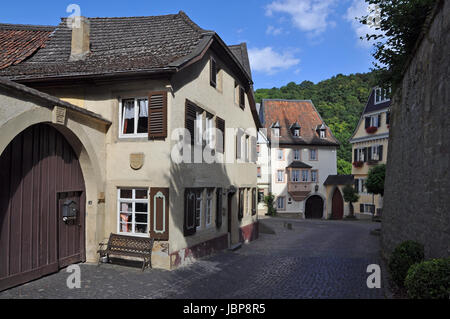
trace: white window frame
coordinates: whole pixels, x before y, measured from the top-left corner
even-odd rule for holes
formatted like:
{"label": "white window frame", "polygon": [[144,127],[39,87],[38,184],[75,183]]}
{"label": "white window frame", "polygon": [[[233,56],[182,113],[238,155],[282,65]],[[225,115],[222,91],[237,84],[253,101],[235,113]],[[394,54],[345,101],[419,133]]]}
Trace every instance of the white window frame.
{"label": "white window frame", "polygon": [[[119,110],[118,114],[119,118],[118,124],[119,122],[119,138],[137,138],[148,137],[148,131],[145,133],[137,133],[138,126],[139,114],[138,101],[141,100],[147,100],[148,104],[148,97],[130,97],[128,98],[121,98],[119,102]],[[125,121],[125,119],[123,115],[123,101],[126,100],[131,100],[134,99],[134,109],[135,113],[134,120],[134,125],[135,133],[131,133],[125,134],[123,133],[123,129]]]}
{"label": "white window frame", "polygon": [[357,161],[362,162],[364,162],[365,158],[364,160],[364,148],[358,148],[357,151]]}
{"label": "white window frame", "polygon": [[[302,170],[301,181],[304,182],[309,182],[309,171],[307,170]],[[306,175],[306,179],[305,177]]]}
{"label": "white window frame", "polygon": [[[284,171],[282,170],[277,170],[277,182],[280,183],[284,183]],[[281,176],[281,180],[280,181],[280,176]],[[281,175],[280,174],[281,172]]]}
{"label": "white window frame", "polygon": [[[309,159],[312,161],[316,161],[317,159],[317,151],[318,153],[317,149],[310,149]],[[314,157],[311,155],[314,154]]]}
{"label": "white window frame", "polygon": [[[380,158],[379,149],[379,145],[374,145],[376,146],[371,146],[371,154],[372,160],[376,161],[380,161],[381,160]],[[378,156],[376,157],[378,158],[374,158],[374,155]]]}
{"label": "white window frame", "polygon": [[212,149],[214,149],[214,128],[215,130],[214,124],[213,117],[207,116],[206,119],[206,142],[208,146]]}
{"label": "white window frame", "polygon": [[300,137],[300,129],[294,129],[294,136],[296,137]]}
{"label": "white window frame", "polygon": [[[318,182],[318,174],[317,170],[311,170],[311,182],[316,183]],[[313,180],[313,175],[315,175],[315,177]]]}
{"label": "white window frame", "polygon": [[274,136],[279,137],[280,137],[280,128],[272,128]]}
{"label": "white window frame", "polygon": [[196,111],[195,128],[195,132],[196,136],[195,137],[195,141],[196,145],[202,145],[203,143],[203,112],[200,112]]}
{"label": "white window frame", "polygon": [[[150,220],[149,207],[150,206],[149,199],[149,192],[148,188],[144,188],[136,187],[137,188],[129,187],[121,187],[117,189],[117,216],[118,220],[117,229],[117,233],[131,236],[142,237],[149,237],[150,224]],[[143,234],[144,233],[135,233],[136,218],[136,214],[140,214],[144,215],[145,213],[140,212],[136,213],[136,203],[143,203],[147,204],[147,233]],[[132,209],[131,213],[132,215],[131,232],[121,232],[121,216],[120,218],[121,211],[121,203],[132,203]],[[132,190],[132,199],[126,198],[120,198],[120,190]],[[147,199],[136,199],[136,190],[140,190],[144,191],[145,190],[147,194]],[[146,223],[137,223],[143,225]]]}
{"label": "white window frame", "polygon": [[[198,224],[200,224],[195,228],[198,230],[202,228],[203,206],[203,191],[202,191],[195,194],[195,217],[196,223],[197,225],[197,220],[199,220]],[[199,206],[200,207],[197,207],[198,201],[200,201]]]}
{"label": "white window frame", "polygon": [[320,130],[320,137],[321,139],[325,139],[326,137],[326,131],[324,130]]}
{"label": "white window frame", "polygon": [[[285,197],[281,196],[277,198],[277,209],[281,210],[285,210],[286,208],[285,201]],[[282,204],[280,207],[280,203]]]}
{"label": "white window frame", "polygon": [[[205,223],[206,227],[210,227],[212,224],[212,213],[214,190],[208,190],[207,188],[206,195],[206,200],[205,219]],[[209,223],[208,221],[209,218]]]}
{"label": "white window frame", "polygon": [[300,182],[300,170],[296,169],[294,170],[292,170],[292,174],[291,181],[294,182]]}
{"label": "white window frame", "polygon": [[[294,149],[294,154],[293,156],[295,161],[300,161],[301,159],[301,153],[300,149]],[[298,155],[298,156],[295,155],[299,154]]]}
{"label": "white window frame", "polygon": [[[376,88],[375,91],[374,104],[380,104],[391,100],[387,96],[389,92],[389,94],[391,93],[391,89],[389,86],[389,90],[387,90],[380,88]],[[377,101],[378,97],[380,99]]]}

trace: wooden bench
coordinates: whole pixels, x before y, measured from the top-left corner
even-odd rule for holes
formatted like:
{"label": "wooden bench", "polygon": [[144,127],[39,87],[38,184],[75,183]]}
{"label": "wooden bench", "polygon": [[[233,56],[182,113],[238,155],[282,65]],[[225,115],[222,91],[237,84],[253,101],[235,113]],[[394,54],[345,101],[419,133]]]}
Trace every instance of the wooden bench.
{"label": "wooden bench", "polygon": [[146,267],[152,268],[151,262],[151,258],[154,239],[145,237],[137,237],[124,235],[120,235],[111,233],[107,244],[106,248],[102,248],[106,245],[104,243],[100,243],[100,248],[98,251],[99,255],[99,265],[100,265],[102,257],[107,257],[109,260],[109,256],[134,257],[143,258],[143,262],[142,271],[144,271]]}

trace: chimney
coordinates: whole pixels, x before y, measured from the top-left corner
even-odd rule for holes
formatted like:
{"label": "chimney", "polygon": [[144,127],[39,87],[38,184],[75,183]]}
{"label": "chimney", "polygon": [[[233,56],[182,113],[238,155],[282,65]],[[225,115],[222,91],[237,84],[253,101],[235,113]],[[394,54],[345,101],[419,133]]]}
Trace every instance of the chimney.
{"label": "chimney", "polygon": [[88,18],[80,16],[81,17],[75,17],[71,22],[72,35],[71,48],[71,53],[69,61],[75,61],[84,60],[86,56],[90,53],[90,24]]}

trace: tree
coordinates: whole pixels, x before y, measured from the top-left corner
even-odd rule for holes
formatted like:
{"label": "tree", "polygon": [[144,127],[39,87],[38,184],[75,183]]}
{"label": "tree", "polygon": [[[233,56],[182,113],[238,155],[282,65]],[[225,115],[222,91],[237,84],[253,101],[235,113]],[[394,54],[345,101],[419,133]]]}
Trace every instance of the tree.
{"label": "tree", "polygon": [[403,70],[415,47],[417,41],[428,16],[435,4],[437,0],[410,0],[406,1],[398,0],[364,0],[370,5],[371,11],[368,15],[362,17],[358,20],[363,24],[373,25],[375,32],[366,36],[367,41],[374,40],[378,41],[374,45],[375,49],[373,56],[379,62],[374,64],[377,71],[377,78],[380,85],[392,86],[393,93],[403,77]]}
{"label": "tree", "polygon": [[384,164],[380,164],[370,169],[368,175],[366,182],[366,187],[368,192],[371,193],[375,194],[379,194],[384,197],[384,188],[386,169],[386,165]]}
{"label": "tree", "polygon": [[340,175],[350,175],[352,171],[352,164],[342,159],[338,159],[337,162],[337,169]]}
{"label": "tree", "polygon": [[350,185],[346,185],[343,190],[344,196],[344,201],[349,203],[349,218],[353,218],[354,216],[354,210],[353,203],[358,202],[359,198],[359,194],[358,193],[354,187]]}
{"label": "tree", "polygon": [[270,193],[264,197],[264,201],[266,208],[267,206],[267,211],[266,215],[271,216],[275,216],[277,212],[276,208],[274,207],[275,197],[272,193]]}

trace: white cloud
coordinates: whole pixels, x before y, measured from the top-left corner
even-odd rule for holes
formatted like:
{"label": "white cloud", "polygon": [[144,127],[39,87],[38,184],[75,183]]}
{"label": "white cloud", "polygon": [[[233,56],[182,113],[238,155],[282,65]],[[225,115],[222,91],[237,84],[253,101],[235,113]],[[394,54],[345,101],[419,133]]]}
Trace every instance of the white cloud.
{"label": "white cloud", "polygon": [[296,28],[306,32],[311,36],[315,36],[325,31],[330,24],[329,17],[332,11],[332,6],[336,0],[277,0],[266,6],[266,15],[272,17],[274,13],[284,13],[290,15],[292,22]]}
{"label": "white cloud", "polygon": [[[382,34],[381,30],[376,30],[375,28],[368,25],[361,24],[358,19],[354,18],[360,18],[364,16],[367,16],[370,12],[368,4],[363,0],[353,0],[352,4],[347,10],[345,17],[346,20],[350,22],[358,38],[358,44],[359,44],[365,47],[371,47],[374,41],[367,41],[365,38],[366,34]],[[359,39],[363,36],[363,40]]]}
{"label": "white cloud", "polygon": [[275,36],[281,34],[283,32],[283,28],[276,28],[276,27],[269,25],[271,26],[268,26],[266,30],[266,34],[270,35],[274,35]]}
{"label": "white cloud", "polygon": [[296,58],[291,51],[287,51],[279,53],[274,51],[272,47],[267,47],[259,49],[257,48],[249,49],[249,53],[250,63],[253,70],[259,72],[265,72],[269,74],[273,74],[281,70],[288,69],[299,64],[300,59]]}

